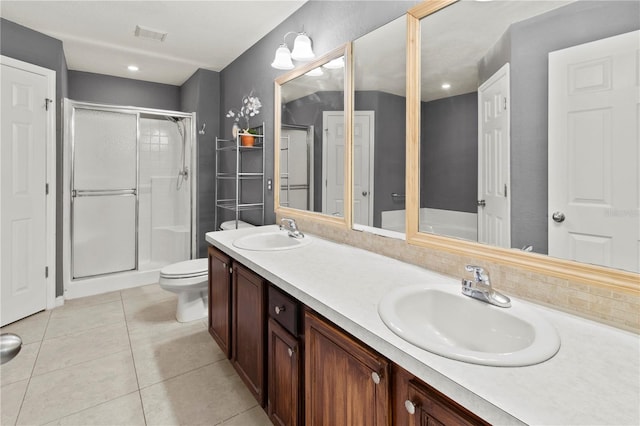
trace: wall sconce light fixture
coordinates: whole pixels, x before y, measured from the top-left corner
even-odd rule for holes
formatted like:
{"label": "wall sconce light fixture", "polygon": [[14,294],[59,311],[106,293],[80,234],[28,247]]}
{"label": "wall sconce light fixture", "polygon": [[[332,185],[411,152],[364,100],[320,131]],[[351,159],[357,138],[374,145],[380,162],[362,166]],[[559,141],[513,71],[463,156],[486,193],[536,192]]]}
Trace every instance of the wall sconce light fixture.
{"label": "wall sconce light fixture", "polygon": [[[311,46],[311,40],[307,34],[304,31],[299,33],[289,32],[283,37],[283,42],[276,51],[275,58],[271,65],[273,68],[285,70],[293,69],[294,65],[291,59],[298,61],[308,61],[316,57]],[[294,41],[293,49],[291,52],[286,43],[286,37],[291,34],[297,34],[297,35]]]}

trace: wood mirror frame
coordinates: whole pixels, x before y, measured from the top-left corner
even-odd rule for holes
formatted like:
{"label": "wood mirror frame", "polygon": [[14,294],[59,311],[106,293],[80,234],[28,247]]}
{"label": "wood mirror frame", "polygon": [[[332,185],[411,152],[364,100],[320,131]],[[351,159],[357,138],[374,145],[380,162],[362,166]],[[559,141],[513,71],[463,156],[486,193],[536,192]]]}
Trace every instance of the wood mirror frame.
{"label": "wood mirror frame", "polygon": [[615,288],[640,295],[640,274],[594,265],[581,263],[523,251],[490,246],[479,243],[419,232],[420,180],[420,118],[421,70],[420,19],[454,3],[459,0],[428,0],[409,10],[407,18],[407,134],[406,217],[406,237],[409,244],[443,251],[477,259],[483,259],[501,265],[514,267],[545,275],[584,283],[603,288]]}
{"label": "wood mirror frame", "polygon": [[350,131],[345,131],[344,176],[344,217],[337,217],[322,213],[280,206],[280,190],[281,186],[280,171],[280,146],[282,113],[281,98],[281,86],[285,83],[303,75],[308,72],[334,59],[344,56],[344,95],[345,129],[352,129],[352,114],[353,106],[351,93],[352,89],[352,72],[351,43],[346,44],[327,53],[314,61],[298,67],[278,77],[274,83],[274,203],[276,215],[280,217],[307,218],[319,223],[329,224],[340,228],[349,229],[352,222],[352,209],[351,205],[352,193],[351,183],[352,179],[352,139]]}

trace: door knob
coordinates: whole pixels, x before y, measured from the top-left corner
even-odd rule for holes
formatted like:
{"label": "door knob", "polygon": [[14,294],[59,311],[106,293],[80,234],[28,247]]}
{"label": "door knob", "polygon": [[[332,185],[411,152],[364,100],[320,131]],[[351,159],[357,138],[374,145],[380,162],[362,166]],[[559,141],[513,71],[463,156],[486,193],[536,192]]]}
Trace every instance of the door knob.
{"label": "door knob", "polygon": [[416,404],[410,400],[405,400],[405,408],[409,414],[414,415],[416,411]]}
{"label": "door knob", "polygon": [[560,223],[564,221],[565,220],[565,216],[564,213],[557,211],[552,214],[552,218],[555,222]]}
{"label": "door knob", "polygon": [[486,206],[486,201],[484,200],[478,200],[477,203],[477,205],[482,207]]}
{"label": "door knob", "polygon": [[368,194],[368,191],[362,191],[362,195],[365,196],[369,195]]}
{"label": "door knob", "polygon": [[285,306],[284,305],[282,306],[275,306],[274,310],[277,315],[278,315],[282,312],[286,310]]}

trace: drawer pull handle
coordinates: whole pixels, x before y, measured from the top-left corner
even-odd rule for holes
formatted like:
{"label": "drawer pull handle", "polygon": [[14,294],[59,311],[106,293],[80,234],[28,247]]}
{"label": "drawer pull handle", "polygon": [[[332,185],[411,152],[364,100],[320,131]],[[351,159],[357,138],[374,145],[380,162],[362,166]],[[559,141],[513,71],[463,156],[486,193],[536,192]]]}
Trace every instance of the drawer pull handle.
{"label": "drawer pull handle", "polygon": [[291,348],[288,348],[288,353],[289,357],[293,357],[292,356],[294,352]]}
{"label": "drawer pull handle", "polygon": [[376,372],[372,372],[371,376],[373,381],[376,385],[380,383],[381,381],[381,376],[380,374]]}
{"label": "drawer pull handle", "polygon": [[404,404],[406,409],[409,414],[414,415],[416,411],[416,404],[410,400],[406,400]]}
{"label": "drawer pull handle", "polygon": [[274,310],[277,315],[278,315],[286,310],[284,305],[282,306],[275,306]]}

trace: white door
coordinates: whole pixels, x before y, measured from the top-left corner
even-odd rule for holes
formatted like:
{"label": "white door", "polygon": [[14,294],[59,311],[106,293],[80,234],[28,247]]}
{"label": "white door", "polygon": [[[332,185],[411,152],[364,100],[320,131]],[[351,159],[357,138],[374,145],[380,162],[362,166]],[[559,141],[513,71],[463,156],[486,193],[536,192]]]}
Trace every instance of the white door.
{"label": "white door", "polygon": [[478,93],[478,203],[478,241],[484,243],[507,248],[511,247],[510,218],[510,134],[509,85],[509,64],[507,63],[489,79],[480,86]]}
{"label": "white door", "polygon": [[46,226],[47,214],[46,190],[47,176],[47,99],[49,95],[49,76],[25,70],[8,64],[3,60],[1,68],[1,152],[0,156],[1,186],[0,246],[1,260],[0,276],[1,282],[1,304],[0,325],[4,325],[45,309],[47,305],[47,279],[45,273],[47,262]]}
{"label": "white door", "polygon": [[353,222],[360,225],[373,226],[373,203],[374,199],[373,194],[373,180],[371,173],[373,169],[374,149],[374,111],[355,111],[354,116],[353,141],[354,146],[353,183]]}
{"label": "white door", "polygon": [[640,268],[640,221],[638,216],[640,192],[639,174],[640,72],[638,61],[640,57],[640,30],[625,34],[549,53],[549,254],[552,256],[638,272]]}
{"label": "white door", "polygon": [[345,137],[344,112],[340,111],[333,111],[329,112],[325,111],[323,114],[323,162],[322,171],[324,187],[323,188],[323,201],[322,212],[334,216],[344,217],[344,187]]}

